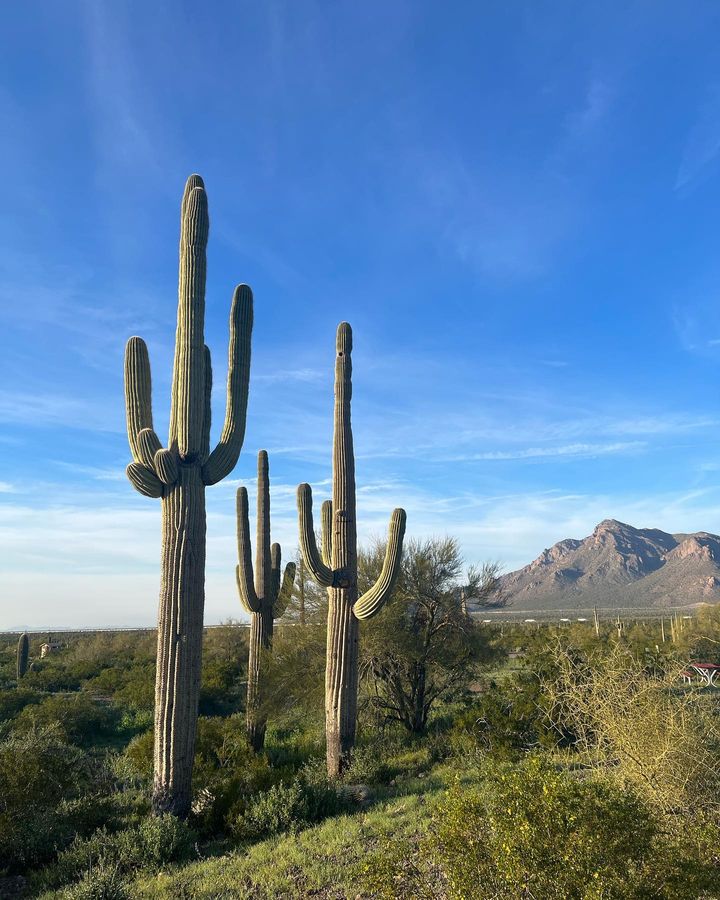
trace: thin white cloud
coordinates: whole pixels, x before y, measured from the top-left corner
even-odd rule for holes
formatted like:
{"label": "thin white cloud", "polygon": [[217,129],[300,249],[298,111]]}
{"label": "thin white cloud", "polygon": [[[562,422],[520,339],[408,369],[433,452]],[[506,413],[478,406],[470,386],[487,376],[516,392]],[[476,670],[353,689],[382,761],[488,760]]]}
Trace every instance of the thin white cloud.
{"label": "thin white cloud", "polygon": [[542,458],[581,458],[620,453],[636,452],[643,449],[647,446],[645,442],[634,441],[632,442],[620,442],[605,444],[578,443],[553,447],[535,447],[523,449],[494,451],[485,452],[463,457],[458,457],[455,459],[476,460],[522,460]]}
{"label": "thin white cloud", "polygon": [[720,147],[720,85],[714,84],[708,88],[696,121],[690,130],[685,142],[674,186],[676,191],[683,192],[691,191],[715,170]]}

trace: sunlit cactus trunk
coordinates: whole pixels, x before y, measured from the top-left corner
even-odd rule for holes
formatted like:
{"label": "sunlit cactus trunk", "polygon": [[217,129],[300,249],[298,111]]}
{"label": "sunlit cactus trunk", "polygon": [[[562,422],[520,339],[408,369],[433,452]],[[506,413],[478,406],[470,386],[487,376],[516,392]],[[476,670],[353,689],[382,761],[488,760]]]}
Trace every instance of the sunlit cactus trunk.
{"label": "sunlit cactus trunk", "polygon": [[322,556],[318,550],[313,525],[311,487],[307,484],[299,485],[298,492],[300,545],[303,558],[318,584],[327,587],[329,596],[325,692],[327,767],[330,777],[338,777],[349,763],[356,732],[358,677],[359,620],[370,618],[379,612],[391,593],[399,570],[406,519],[405,511],[397,508],[392,514],[383,568],[377,582],[362,597],[358,598],[356,501],[353,441],[351,421],[352,373],[352,332],[348,323],[341,323],[337,332],[336,348],[333,456],[333,500],[324,502],[322,512]]}
{"label": "sunlit cactus trunk", "polygon": [[269,466],[267,452],[262,449],[258,455],[258,480],[256,561],[253,580],[252,552],[249,528],[247,491],[243,486],[237,490],[237,519],[238,561],[236,576],[240,600],[250,619],[250,631],[246,723],[248,740],[255,751],[263,750],[267,720],[262,710],[263,693],[262,676],[263,657],[271,650],[274,620],[283,614],[291,596],[296,567],[294,563],[288,563],[281,581],[281,549],[279,543],[271,544]]}
{"label": "sunlit cactus trunk", "polygon": [[161,582],[159,606],[155,706],[153,809],[185,817],[189,811],[201,672],[206,537],[205,487],[221,480],[235,467],[243,442],[248,391],[252,321],[252,293],[246,285],[240,285],[234,292],[230,318],[230,341],[226,414],[222,435],[215,449],[210,453],[210,403],[212,380],[210,353],[204,342],[206,251],[209,227],[206,192],[200,176],[190,176],[182,199],[178,311],[168,447],[164,449],[153,429],[149,357],[143,340],[133,336],[127,343],[125,361],[125,388],[128,437],[134,461],[126,469],[130,481],[142,495],[161,499],[162,521]]}

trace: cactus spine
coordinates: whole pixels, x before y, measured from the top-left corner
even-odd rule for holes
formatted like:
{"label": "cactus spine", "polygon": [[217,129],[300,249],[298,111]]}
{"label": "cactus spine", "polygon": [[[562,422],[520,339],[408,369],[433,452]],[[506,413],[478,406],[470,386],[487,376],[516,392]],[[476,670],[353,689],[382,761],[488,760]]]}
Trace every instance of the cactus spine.
{"label": "cactus spine", "polygon": [[249,742],[256,752],[263,748],[266,728],[266,721],[261,710],[261,668],[263,654],[271,648],[274,620],[283,614],[291,596],[295,573],[295,563],[288,563],[281,580],[281,549],[278,543],[271,544],[270,527],[270,499],[268,454],[262,449],[258,454],[257,522],[256,563],[253,583],[252,553],[249,527],[247,490],[241,486],[237,492],[237,521],[238,561],[236,577],[241,604],[250,617],[250,632],[247,699],[247,733]]}
{"label": "cactus spine", "polygon": [[17,680],[19,681],[27,672],[29,657],[29,639],[27,633],[23,633],[18,640],[17,653]]}
{"label": "cactus spine", "polygon": [[227,401],[224,427],[218,444],[210,453],[210,401],[212,381],[210,353],[204,342],[206,254],[209,226],[207,197],[202,179],[194,174],[187,181],[182,201],[177,322],[168,447],[163,448],[153,428],[150,368],[147,347],[140,337],[130,337],[125,350],[125,394],[128,438],[133,459],[126,471],[131,484],[143,495],[161,499],[162,520],[161,581],[159,604],[156,681],[153,807],[156,813],[169,812],[182,817],[188,814],[199,695],[202,644],[206,534],[205,489],[228,475],[236,464],[244,438],[249,376],[252,317],[252,293],[246,285],[236,287],[231,307]]}
{"label": "cactus spine", "polygon": [[343,322],[338,326],[336,345],[333,457],[333,498],[322,506],[322,554],[318,551],[313,524],[311,487],[301,483],[297,493],[299,520],[300,546],[304,562],[317,583],[327,588],[329,596],[325,693],[327,764],[329,777],[336,777],[347,767],[355,738],[357,704],[359,620],[370,618],[380,610],[390,595],[399,570],[406,519],[404,509],[395,509],[391,517],[386,554],[380,576],[374,586],[358,599],[357,568],[357,539],[354,456],[351,422],[352,368],[352,332],[349,324]]}

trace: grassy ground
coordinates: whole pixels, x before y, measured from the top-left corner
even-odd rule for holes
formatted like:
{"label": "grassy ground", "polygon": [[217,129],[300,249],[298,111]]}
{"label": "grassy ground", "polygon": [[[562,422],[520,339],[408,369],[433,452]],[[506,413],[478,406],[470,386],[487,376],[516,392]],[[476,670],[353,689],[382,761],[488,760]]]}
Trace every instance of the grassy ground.
{"label": "grassy ground", "polygon": [[[151,877],[140,878],[129,886],[130,896],[149,900],[193,898],[272,900],[307,897],[355,900],[372,895],[362,892],[361,877],[364,858],[381,840],[422,834],[426,828],[432,810],[442,793],[442,789],[455,775],[448,767],[440,767],[424,778],[402,780],[394,789],[397,795],[378,799],[364,811],[331,819],[295,834],[269,839],[247,847],[236,848],[232,852],[161,872]],[[43,900],[57,900],[63,893],[43,894]]]}

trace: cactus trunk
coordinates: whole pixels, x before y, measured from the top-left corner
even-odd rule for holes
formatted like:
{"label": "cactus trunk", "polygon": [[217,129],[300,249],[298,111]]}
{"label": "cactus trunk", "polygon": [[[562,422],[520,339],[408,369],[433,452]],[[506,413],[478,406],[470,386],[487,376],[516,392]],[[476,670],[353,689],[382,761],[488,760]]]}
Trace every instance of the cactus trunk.
{"label": "cactus trunk", "polygon": [[250,614],[250,632],[246,723],[248,740],[254,751],[259,752],[263,749],[266,729],[266,720],[261,711],[262,700],[261,687],[261,667],[263,655],[271,649],[274,620],[271,611],[264,609],[259,612]]}
{"label": "cactus trunk", "polygon": [[325,691],[326,734],[328,771],[335,777],[346,767],[355,739],[357,705],[359,628],[353,609],[358,597],[357,580],[357,539],[354,454],[351,420],[352,376],[352,335],[349,328],[338,329],[335,375],[334,433],[333,438],[333,489],[330,548],[331,566],[335,573],[337,585],[329,589]]}
{"label": "cactus trunk", "polygon": [[359,623],[353,612],[353,607],[357,594],[357,588],[329,588],[325,693],[327,769],[330,777],[338,777],[349,763],[351,752],[355,742],[357,707],[359,642]]}
{"label": "cactus trunk", "polygon": [[250,631],[246,720],[247,737],[254,750],[258,753],[264,746],[266,721],[262,708],[263,693],[262,676],[263,657],[271,650],[274,620],[283,614],[291,594],[295,573],[295,563],[288,563],[281,583],[281,549],[279,544],[271,544],[269,463],[266,450],[258,453],[258,479],[256,561],[253,580],[251,543],[249,531],[247,490],[242,486],[237,492],[237,518],[238,562],[236,573],[239,596],[244,609],[250,616]]}
{"label": "cactus trunk", "polygon": [[356,499],[354,453],[351,420],[352,372],[352,330],[346,322],[338,327],[336,345],[333,455],[333,501],[322,506],[322,556],[318,550],[313,527],[311,488],[305,483],[298,487],[298,503],[300,542],[302,557],[316,581],[327,588],[329,594],[325,691],[327,769],[330,777],[338,777],[349,763],[356,732],[358,677],[359,620],[372,617],[380,610],[390,595],[399,569],[406,518],[403,509],[396,509],[392,515],[386,554],[379,580],[362,597],[358,598]]}
{"label": "cactus trunk", "polygon": [[168,812],[183,817],[190,811],[190,783],[194,751],[200,684],[203,626],[206,537],[205,493],[198,466],[180,466],[178,482],[162,500],[162,570],[158,622],[157,659],[155,697],[155,731],[153,808],[158,813]]}
{"label": "cactus trunk", "polygon": [[19,638],[17,650],[17,678],[18,682],[26,673],[28,665],[29,655],[29,639],[27,633],[23,633]]}
{"label": "cactus trunk", "polygon": [[184,816],[190,811],[192,774],[199,696],[203,629],[206,534],[205,487],[218,482],[233,470],[243,443],[248,390],[252,323],[252,293],[246,285],[236,287],[231,307],[227,399],[225,421],[219,443],[210,451],[212,369],[209,349],[204,344],[206,250],[209,228],[207,197],[202,179],[195,174],[188,179],[182,201],[177,322],[168,447],[163,448],[153,428],[150,367],[147,347],[140,337],[129,338],[125,358],[125,388],[128,440],[134,461],[125,470],[133,486],[146,497],[161,498],[162,523],[161,586],[159,602],[155,708],[153,811]]}

